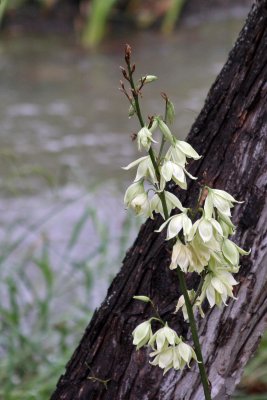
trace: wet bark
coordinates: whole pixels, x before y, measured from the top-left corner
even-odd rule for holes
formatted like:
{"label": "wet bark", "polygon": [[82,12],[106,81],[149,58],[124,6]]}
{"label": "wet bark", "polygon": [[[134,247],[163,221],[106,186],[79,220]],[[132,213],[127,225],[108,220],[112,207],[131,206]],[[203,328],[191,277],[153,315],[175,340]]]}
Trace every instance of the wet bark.
{"label": "wet bark", "polygon": [[[239,227],[234,240],[245,249],[251,248],[251,255],[243,259],[237,279],[240,283],[236,288],[237,301],[230,300],[228,306],[221,309],[206,309],[206,318],[198,321],[201,343],[210,381],[212,385],[212,398],[217,400],[228,399],[240,379],[243,368],[257,347],[260,338],[267,325],[267,276],[266,272],[267,246],[266,234],[267,228],[267,162],[267,0],[261,0],[254,5],[226,64],[209,92],[204,107],[189,133],[188,140],[203,157],[200,161],[191,163],[190,172],[199,177],[206,176],[206,182],[211,186],[227,190],[237,198],[246,201],[235,208],[234,221]],[[132,296],[142,294],[150,296],[159,307],[160,315],[180,334],[190,340],[190,333],[181,316],[172,314],[179,294],[176,274],[168,270],[170,255],[168,244],[164,240],[165,236],[154,233],[162,221],[159,216],[153,221],[149,220],[143,225],[133,246],[127,253],[120,271],[112,283],[104,302],[95,313],[54,392],[51,399],[112,400],[158,399],[163,400],[181,399],[200,400],[204,398],[196,365],[179,373],[171,371],[164,376],[159,368],[149,366],[147,349],[136,352],[132,344],[131,332],[137,324],[151,316],[153,312],[147,304],[132,300]],[[190,206],[198,191],[197,183],[191,183],[187,193],[172,187],[184,204]],[[186,278],[189,288],[197,286],[198,278],[192,274]],[[93,377],[109,381],[106,386]]]}

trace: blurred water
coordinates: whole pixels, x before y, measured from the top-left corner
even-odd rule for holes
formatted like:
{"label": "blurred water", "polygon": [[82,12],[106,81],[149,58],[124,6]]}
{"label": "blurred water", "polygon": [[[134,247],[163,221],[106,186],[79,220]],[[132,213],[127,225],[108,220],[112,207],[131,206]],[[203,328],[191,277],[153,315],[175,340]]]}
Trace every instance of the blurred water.
{"label": "blurred water", "polygon": [[[29,37],[3,40],[0,44],[0,119],[1,123],[0,144],[0,185],[1,189],[0,210],[1,241],[6,241],[7,233],[10,240],[26,238],[11,256],[14,264],[25,246],[36,241],[44,231],[56,248],[56,253],[62,257],[74,225],[86,206],[97,208],[98,218],[108,226],[113,240],[119,234],[125,213],[122,201],[124,191],[133,176],[120,169],[139,155],[130,139],[130,134],[139,128],[135,119],[128,120],[128,104],[118,90],[120,75],[119,67],[123,62],[123,49],[125,42],[131,43],[139,75],[156,74],[160,80],[146,88],[143,103],[147,114],[161,113],[164,109],[159,92],[165,91],[175,104],[177,116],[173,130],[180,138],[184,138],[201,108],[208,89],[223,65],[244,21],[236,19],[226,21],[184,27],[168,38],[164,38],[155,32],[126,34],[114,36],[97,52],[86,52],[68,38],[48,37]],[[88,223],[71,257],[77,258],[96,246],[97,241],[93,225]],[[93,306],[99,303],[107,284],[104,279],[102,289],[96,288]],[[120,265],[112,266],[115,271]],[[58,262],[59,269],[64,267]]]}

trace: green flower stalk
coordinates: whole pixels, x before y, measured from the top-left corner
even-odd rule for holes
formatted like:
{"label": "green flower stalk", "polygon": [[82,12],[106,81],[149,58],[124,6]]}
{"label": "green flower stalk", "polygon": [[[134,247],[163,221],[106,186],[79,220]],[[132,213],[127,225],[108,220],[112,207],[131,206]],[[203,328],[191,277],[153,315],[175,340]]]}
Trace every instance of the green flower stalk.
{"label": "green flower stalk", "polygon": [[[187,178],[196,179],[186,169],[187,159],[199,160],[201,157],[190,144],[175,137],[168,126],[173,120],[175,114],[174,107],[165,93],[161,93],[165,103],[165,117],[157,116],[148,117],[147,123],[144,122],[139,101],[145,83],[154,82],[157,78],[151,74],[140,79],[136,85],[133,77],[136,66],[131,64],[131,47],[126,44],[125,55],[126,69],[122,68],[123,77],[129,85],[129,89],[125,89],[125,84],[121,81],[121,90],[126,96],[130,103],[130,115],[137,115],[141,128],[137,135],[137,142],[138,150],[148,152],[144,156],[132,162],[123,169],[127,170],[137,168],[135,179],[126,191],[124,201],[126,206],[133,209],[137,215],[143,215],[153,219],[155,214],[160,214],[165,221],[156,232],[161,232],[167,228],[166,240],[173,244],[171,262],[169,268],[177,272],[180,289],[182,293],[178,300],[175,313],[182,312],[185,321],[189,322],[194,345],[194,349],[189,345],[165,322],[161,318],[151,299],[143,295],[137,296],[133,298],[151,304],[156,316],[138,325],[133,332],[133,343],[138,350],[145,346],[151,347],[152,351],[149,355],[154,358],[149,364],[164,369],[164,374],[171,369],[179,370],[190,364],[192,360],[197,361],[206,400],[211,400],[211,389],[206,372],[198,336],[194,313],[198,312],[204,317],[202,305],[206,298],[210,307],[227,305],[228,298],[237,300],[233,293],[234,286],[239,285],[232,275],[239,270],[239,256],[249,254],[228,238],[236,231],[231,219],[231,210],[238,201],[225,191],[218,189],[202,186],[196,209],[191,209],[183,206],[180,200],[166,189],[167,183],[171,181],[183,189],[187,190]],[[200,274],[200,285],[196,292],[186,287],[185,275],[188,271]],[[157,142],[152,138],[157,129],[161,135],[161,145],[157,149]],[[161,322],[164,326],[153,333],[153,320]],[[174,215],[170,215],[173,210],[179,210]],[[163,149],[168,145],[169,149]]]}

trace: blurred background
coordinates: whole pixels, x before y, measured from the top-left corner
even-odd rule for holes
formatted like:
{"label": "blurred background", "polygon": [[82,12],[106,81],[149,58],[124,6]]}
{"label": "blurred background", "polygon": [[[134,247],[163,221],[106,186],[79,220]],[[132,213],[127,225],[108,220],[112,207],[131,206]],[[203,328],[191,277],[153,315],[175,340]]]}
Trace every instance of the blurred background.
{"label": "blurred background", "polygon": [[[0,357],[0,398],[6,400],[48,399],[67,361],[78,344],[95,308],[99,306],[113,277],[119,269],[125,252],[132,242],[142,221],[125,211],[123,203],[123,193],[131,181],[132,175],[120,169],[138,156],[135,146],[129,136],[138,129],[138,121],[128,119],[128,104],[118,89],[125,42],[132,46],[138,75],[154,74],[160,79],[146,88],[143,104],[147,114],[162,113],[164,105],[159,93],[165,91],[176,106],[175,135],[184,139],[201,108],[208,90],[224,63],[244,22],[251,5],[251,0],[31,0],[2,0],[0,4],[0,77],[1,81],[0,102],[0,185],[1,189],[0,210],[0,312],[1,316]],[[267,339],[264,338],[256,355],[247,367],[235,399],[267,399]]]}

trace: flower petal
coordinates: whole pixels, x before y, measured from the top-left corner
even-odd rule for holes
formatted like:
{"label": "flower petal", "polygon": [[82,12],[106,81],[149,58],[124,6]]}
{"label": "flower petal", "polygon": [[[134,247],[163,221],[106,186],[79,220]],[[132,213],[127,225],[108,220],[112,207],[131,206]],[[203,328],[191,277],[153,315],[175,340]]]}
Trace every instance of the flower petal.
{"label": "flower petal", "polygon": [[201,158],[201,157],[193,148],[190,144],[184,141],[177,140],[176,145],[186,156],[192,158],[196,160]]}
{"label": "flower petal", "polygon": [[180,215],[175,215],[170,221],[168,228],[167,235],[167,240],[169,240],[173,238],[178,235],[182,228],[182,214],[178,214]]}
{"label": "flower petal", "polygon": [[134,161],[126,166],[127,167],[122,167],[122,169],[127,170],[128,170],[136,166],[142,162],[144,160],[149,158],[149,156],[146,156],[142,157]]}
{"label": "flower petal", "polygon": [[205,219],[202,219],[200,222],[198,227],[199,233],[204,243],[208,242],[212,237],[213,231],[211,223]]}

